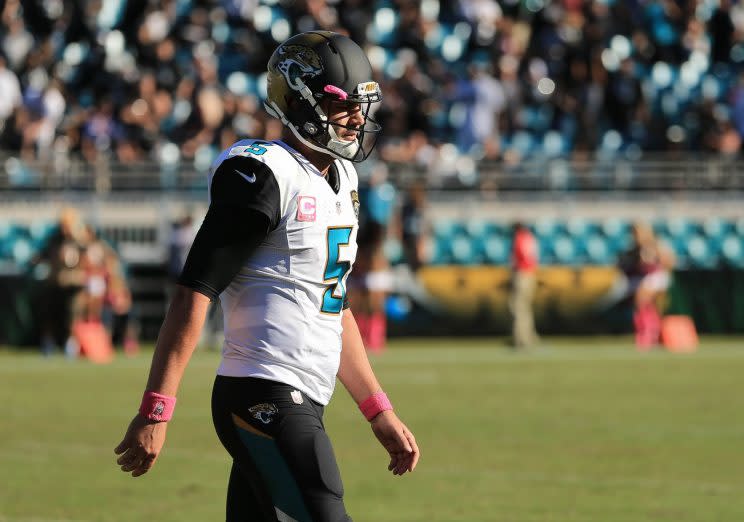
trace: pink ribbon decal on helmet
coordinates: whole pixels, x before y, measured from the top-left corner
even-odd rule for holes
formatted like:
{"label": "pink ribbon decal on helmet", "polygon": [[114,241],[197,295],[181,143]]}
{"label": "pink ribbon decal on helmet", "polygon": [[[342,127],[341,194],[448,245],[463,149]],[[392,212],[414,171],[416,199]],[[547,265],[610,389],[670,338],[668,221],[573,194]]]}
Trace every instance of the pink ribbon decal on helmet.
{"label": "pink ribbon decal on helmet", "polygon": [[348,97],[347,93],[339,87],[332,85],[326,85],[323,90],[327,93],[337,95],[340,100],[346,100]]}

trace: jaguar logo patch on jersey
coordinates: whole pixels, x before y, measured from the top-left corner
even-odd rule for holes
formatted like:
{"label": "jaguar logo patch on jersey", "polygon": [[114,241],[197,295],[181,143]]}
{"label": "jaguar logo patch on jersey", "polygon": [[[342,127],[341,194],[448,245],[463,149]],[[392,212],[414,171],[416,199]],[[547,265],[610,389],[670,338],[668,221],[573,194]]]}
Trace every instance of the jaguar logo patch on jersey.
{"label": "jaguar logo patch on jersey", "polygon": [[249,408],[249,411],[253,417],[265,424],[269,424],[273,421],[273,417],[278,413],[278,409],[275,404],[271,403],[262,403],[253,406]]}
{"label": "jaguar logo patch on jersey", "polygon": [[358,192],[356,190],[352,190],[350,193],[353,208],[357,221],[359,218],[359,214],[360,204]]}

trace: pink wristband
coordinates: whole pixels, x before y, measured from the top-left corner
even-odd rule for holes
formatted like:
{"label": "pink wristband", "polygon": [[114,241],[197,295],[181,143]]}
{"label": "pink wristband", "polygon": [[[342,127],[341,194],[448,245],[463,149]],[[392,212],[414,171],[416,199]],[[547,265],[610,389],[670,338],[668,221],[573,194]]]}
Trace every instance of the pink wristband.
{"label": "pink wristband", "polygon": [[378,392],[373,394],[359,404],[359,408],[367,420],[370,421],[380,413],[387,410],[393,410],[393,407],[387,396],[384,392]]}
{"label": "pink wristband", "polygon": [[149,420],[158,421],[169,421],[172,417],[176,402],[176,397],[172,397],[149,391],[146,391],[143,396],[141,404],[138,412]]}

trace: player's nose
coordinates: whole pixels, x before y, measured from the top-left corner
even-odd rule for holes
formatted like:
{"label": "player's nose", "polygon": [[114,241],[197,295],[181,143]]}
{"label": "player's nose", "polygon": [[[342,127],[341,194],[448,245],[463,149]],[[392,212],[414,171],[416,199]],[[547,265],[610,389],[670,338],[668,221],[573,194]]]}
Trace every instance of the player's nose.
{"label": "player's nose", "polygon": [[349,126],[358,127],[362,127],[365,121],[364,115],[361,110],[356,110],[351,113],[349,117],[348,124]]}

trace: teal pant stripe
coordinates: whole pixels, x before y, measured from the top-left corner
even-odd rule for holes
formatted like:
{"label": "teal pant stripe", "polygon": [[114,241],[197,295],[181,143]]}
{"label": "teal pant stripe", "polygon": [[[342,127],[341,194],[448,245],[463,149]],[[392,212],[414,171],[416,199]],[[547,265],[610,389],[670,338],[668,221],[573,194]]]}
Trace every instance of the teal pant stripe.
{"label": "teal pant stripe", "polygon": [[299,522],[312,522],[297,484],[286,462],[282,456],[274,440],[263,437],[247,431],[236,426],[242,442],[247,449],[265,481],[276,507]]}

